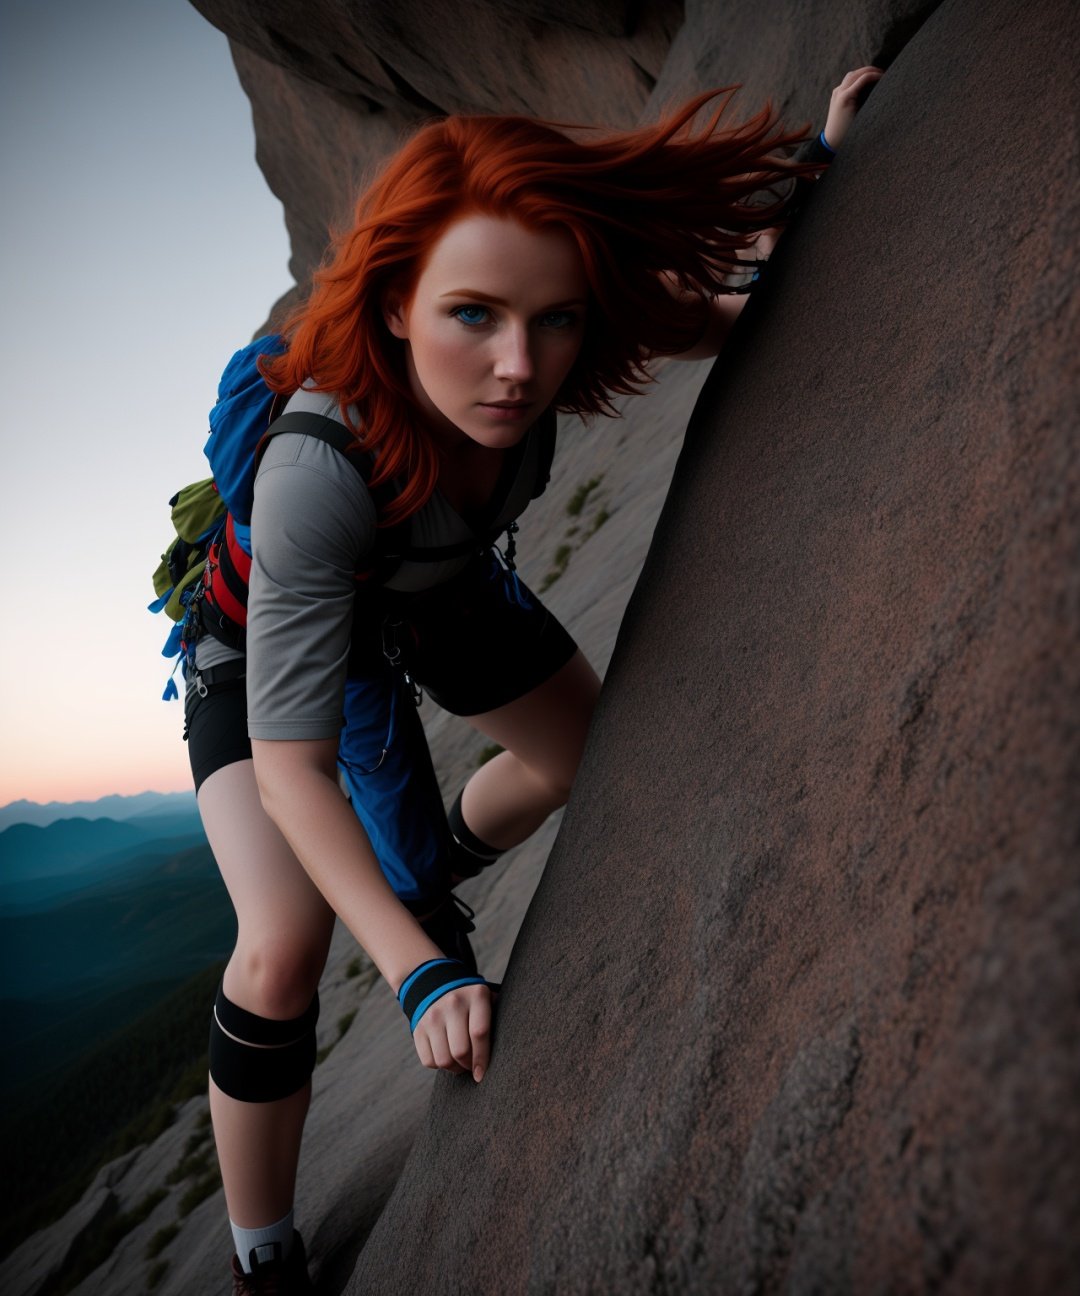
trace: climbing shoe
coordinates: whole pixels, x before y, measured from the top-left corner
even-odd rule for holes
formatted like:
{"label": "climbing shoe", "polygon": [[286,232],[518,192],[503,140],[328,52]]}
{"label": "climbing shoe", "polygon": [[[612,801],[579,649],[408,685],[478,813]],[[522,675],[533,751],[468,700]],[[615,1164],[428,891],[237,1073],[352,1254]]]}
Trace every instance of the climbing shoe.
{"label": "climbing shoe", "polygon": [[237,1254],[232,1259],[233,1296],[313,1296],[314,1290],[308,1274],[306,1255],[302,1238],[298,1232],[294,1232],[292,1247],[286,1259],[276,1258],[257,1263],[251,1273],[244,1272]]}

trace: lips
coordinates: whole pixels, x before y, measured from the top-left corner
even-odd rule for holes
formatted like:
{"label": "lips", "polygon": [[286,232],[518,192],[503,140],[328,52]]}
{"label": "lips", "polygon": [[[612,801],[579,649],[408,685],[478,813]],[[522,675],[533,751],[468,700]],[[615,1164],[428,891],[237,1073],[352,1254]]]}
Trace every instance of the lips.
{"label": "lips", "polygon": [[503,402],[479,403],[478,409],[484,411],[486,420],[493,425],[524,426],[535,417],[536,401],[504,401]]}

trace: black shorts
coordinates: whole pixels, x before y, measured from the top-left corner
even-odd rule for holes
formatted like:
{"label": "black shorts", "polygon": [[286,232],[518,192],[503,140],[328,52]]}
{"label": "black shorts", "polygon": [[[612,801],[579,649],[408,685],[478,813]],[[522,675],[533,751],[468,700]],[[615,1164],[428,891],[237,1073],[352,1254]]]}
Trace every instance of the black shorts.
{"label": "black shorts", "polygon": [[524,582],[508,573],[491,550],[473,560],[461,574],[434,588],[412,596],[387,596],[388,615],[409,674],[443,710],[461,716],[474,716],[513,702],[552,676],[572,659],[578,647],[569,633]]}
{"label": "black shorts", "polygon": [[241,675],[211,685],[205,697],[190,690],[185,699],[185,736],[196,794],[210,775],[227,765],[252,758],[252,751],[247,729],[246,678]]}

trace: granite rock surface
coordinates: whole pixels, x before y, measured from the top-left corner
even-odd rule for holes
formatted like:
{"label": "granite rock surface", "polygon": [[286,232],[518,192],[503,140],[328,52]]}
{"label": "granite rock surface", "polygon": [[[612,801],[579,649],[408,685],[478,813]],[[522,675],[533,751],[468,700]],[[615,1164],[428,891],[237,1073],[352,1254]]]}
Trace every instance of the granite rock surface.
{"label": "granite rock surface", "polygon": [[[653,544],[621,628],[583,770],[505,975],[494,1063],[482,1086],[440,1077],[430,1112],[348,1292],[1060,1292],[1078,1271],[1080,1191],[1078,877],[1080,459],[1077,432],[1077,136],[1077,48],[1065,5],[950,2],[937,7],[900,50],[797,229],[790,233],[699,400]],[[444,1185],[465,1180],[468,1201],[448,1205]]]}
{"label": "granite rock surface", "polygon": [[522,113],[551,119],[629,125],[638,119],[656,83],[682,16],[680,0],[572,0],[475,0],[463,5],[432,5],[426,0],[377,0],[367,3],[253,3],[249,0],[194,0],[195,7],[229,36],[240,80],[253,105],[259,163],[273,192],[282,200],[292,243],[291,271],[301,285],[322,257],[329,231],[347,221],[358,186],[415,124],[431,116],[449,113]]}

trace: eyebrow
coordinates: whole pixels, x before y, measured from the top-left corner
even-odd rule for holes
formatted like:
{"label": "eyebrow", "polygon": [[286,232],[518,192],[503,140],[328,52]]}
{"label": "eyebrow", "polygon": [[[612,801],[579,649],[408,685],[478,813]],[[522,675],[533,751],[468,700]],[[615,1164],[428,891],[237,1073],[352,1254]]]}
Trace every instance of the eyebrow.
{"label": "eyebrow", "polygon": [[[440,299],[451,297],[465,297],[502,306],[510,305],[505,299],[489,294],[464,288],[440,295]],[[560,309],[570,306],[582,306],[586,304],[584,299],[576,298],[550,304],[540,309],[547,311]]]}

